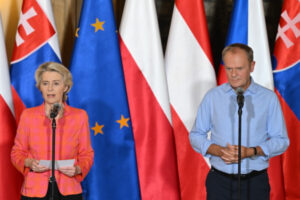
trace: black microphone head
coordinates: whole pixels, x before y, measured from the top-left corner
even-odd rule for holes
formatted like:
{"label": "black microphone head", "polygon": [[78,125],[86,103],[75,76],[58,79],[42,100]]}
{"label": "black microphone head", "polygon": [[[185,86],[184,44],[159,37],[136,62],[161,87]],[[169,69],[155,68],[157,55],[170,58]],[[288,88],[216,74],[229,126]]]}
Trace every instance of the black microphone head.
{"label": "black microphone head", "polygon": [[55,118],[60,110],[61,109],[61,105],[59,103],[55,103],[52,108],[50,112],[50,118]]}
{"label": "black microphone head", "polygon": [[53,105],[53,109],[58,111],[62,110],[60,109],[62,108],[60,103],[56,103]]}
{"label": "black microphone head", "polygon": [[242,87],[238,87],[235,91],[237,95],[243,95],[244,91]]}
{"label": "black microphone head", "polygon": [[244,104],[244,94],[243,96],[244,92],[243,88],[239,87],[235,90],[235,91],[237,95],[237,102],[239,106],[239,108],[242,108]]}

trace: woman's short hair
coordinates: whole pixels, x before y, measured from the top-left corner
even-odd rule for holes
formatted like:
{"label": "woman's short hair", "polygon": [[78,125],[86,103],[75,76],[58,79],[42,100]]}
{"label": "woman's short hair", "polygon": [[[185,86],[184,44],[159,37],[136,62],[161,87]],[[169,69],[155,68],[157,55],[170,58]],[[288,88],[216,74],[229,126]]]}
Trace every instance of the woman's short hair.
{"label": "woman's short hair", "polygon": [[36,71],[35,74],[36,87],[40,90],[40,86],[42,79],[42,74],[47,71],[50,72],[56,72],[62,75],[63,79],[64,85],[67,86],[67,90],[65,93],[64,91],[63,100],[64,103],[67,99],[67,95],[68,93],[71,89],[73,84],[72,77],[72,76],[69,70],[63,65],[59,63],[53,62],[47,62],[42,64],[41,64]]}
{"label": "woman's short hair", "polygon": [[252,48],[244,44],[240,43],[234,43],[232,44],[227,46],[223,49],[222,54],[222,59],[224,59],[224,57],[227,52],[231,52],[235,53],[235,52],[237,48],[245,51],[246,54],[249,62],[250,64],[253,60],[253,52]]}

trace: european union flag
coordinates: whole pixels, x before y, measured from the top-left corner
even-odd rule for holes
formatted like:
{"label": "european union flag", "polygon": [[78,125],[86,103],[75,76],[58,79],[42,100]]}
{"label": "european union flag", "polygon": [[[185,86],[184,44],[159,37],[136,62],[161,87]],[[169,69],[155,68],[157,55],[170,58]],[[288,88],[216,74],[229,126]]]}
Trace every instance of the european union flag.
{"label": "european union flag", "polygon": [[88,112],[93,147],[95,152],[95,157],[93,167],[82,184],[84,197],[89,200],[111,200],[130,199],[128,200],[140,199],[140,195],[136,160],[135,147],[130,118],[120,55],[118,37],[113,12],[111,0],[85,0],[83,2],[79,27],[76,32],[76,39],[70,67],[73,77],[74,85],[69,95],[69,105],[84,109]]}

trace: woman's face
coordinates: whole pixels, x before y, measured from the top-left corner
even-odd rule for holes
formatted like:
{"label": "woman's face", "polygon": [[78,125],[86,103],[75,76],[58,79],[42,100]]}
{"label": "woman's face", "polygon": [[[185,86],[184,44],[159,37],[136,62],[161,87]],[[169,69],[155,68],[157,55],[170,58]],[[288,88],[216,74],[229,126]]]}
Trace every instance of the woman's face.
{"label": "woman's face", "polygon": [[42,77],[40,85],[40,89],[42,93],[43,99],[44,97],[45,104],[51,105],[55,103],[62,103],[63,97],[64,92],[67,91],[67,86],[65,86],[62,75],[57,72],[49,71],[47,71],[42,74]]}

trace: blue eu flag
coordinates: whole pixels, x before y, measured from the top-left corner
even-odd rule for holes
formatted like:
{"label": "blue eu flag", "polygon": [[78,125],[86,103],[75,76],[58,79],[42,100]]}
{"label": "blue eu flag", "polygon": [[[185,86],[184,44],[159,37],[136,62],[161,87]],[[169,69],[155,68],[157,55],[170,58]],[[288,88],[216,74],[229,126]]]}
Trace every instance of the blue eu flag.
{"label": "blue eu flag", "polygon": [[121,200],[131,200],[140,199],[140,194],[136,161],[135,147],[130,118],[120,55],[118,36],[116,28],[111,0],[84,0],[83,2],[79,27],[76,32],[76,39],[70,67],[73,77],[74,85],[69,95],[69,105],[76,107],[81,108],[87,111],[89,118],[90,128],[93,148],[95,152],[95,156],[94,163],[89,173],[82,184],[84,198],[88,200]]}

